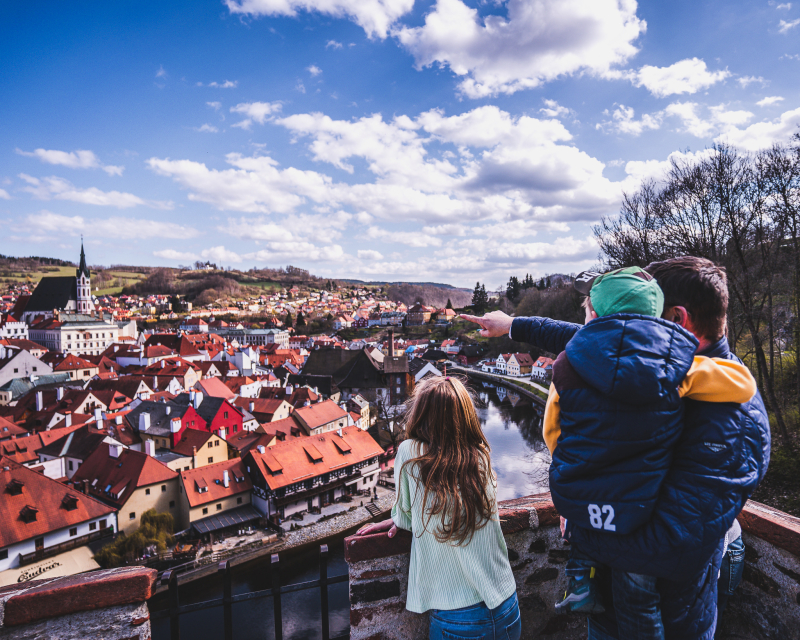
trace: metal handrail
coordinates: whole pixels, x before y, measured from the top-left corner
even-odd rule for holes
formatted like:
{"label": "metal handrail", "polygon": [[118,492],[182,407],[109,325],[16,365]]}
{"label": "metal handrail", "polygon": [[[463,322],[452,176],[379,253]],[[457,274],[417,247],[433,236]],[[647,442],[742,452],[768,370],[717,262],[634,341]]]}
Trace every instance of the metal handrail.
{"label": "metal handrail", "polygon": [[170,640],[180,640],[180,616],[186,614],[219,606],[223,606],[224,632],[224,640],[233,640],[233,626],[232,605],[240,602],[269,597],[273,597],[273,614],[275,626],[275,640],[283,640],[281,595],[319,587],[321,591],[321,627],[323,640],[341,640],[349,637],[349,633],[334,639],[330,639],[328,585],[347,582],[350,577],[346,574],[330,577],[327,575],[328,545],[320,545],[320,579],[280,586],[280,562],[278,554],[271,554],[272,588],[235,595],[232,594],[232,572],[230,560],[220,561],[217,572],[223,576],[223,597],[186,605],[180,605],[178,586],[178,572],[173,569],[165,571],[161,578],[161,585],[167,585],[169,608],[151,613],[151,620],[170,618]]}

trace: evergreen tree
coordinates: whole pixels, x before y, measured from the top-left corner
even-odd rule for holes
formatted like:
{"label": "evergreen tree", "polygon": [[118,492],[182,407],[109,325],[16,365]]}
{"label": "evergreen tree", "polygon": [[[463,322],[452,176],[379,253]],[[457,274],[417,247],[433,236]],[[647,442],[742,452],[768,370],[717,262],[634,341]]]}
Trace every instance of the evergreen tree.
{"label": "evergreen tree", "polygon": [[445,308],[448,309],[453,309],[453,306],[451,301],[448,297],[447,303]]}
{"label": "evergreen tree", "polygon": [[521,291],[521,286],[519,280],[516,276],[511,276],[507,285],[506,293],[506,297],[511,301],[518,299]]}
{"label": "evergreen tree", "polygon": [[473,311],[477,314],[483,314],[488,303],[488,295],[485,289],[485,286],[478,281],[473,292],[472,305]]}
{"label": "evergreen tree", "polygon": [[298,312],[296,322],[296,326],[300,327],[306,325],[306,322],[302,312]]}
{"label": "evergreen tree", "polygon": [[293,320],[291,312],[287,312],[287,314],[284,321],[287,327],[291,327],[293,324]]}

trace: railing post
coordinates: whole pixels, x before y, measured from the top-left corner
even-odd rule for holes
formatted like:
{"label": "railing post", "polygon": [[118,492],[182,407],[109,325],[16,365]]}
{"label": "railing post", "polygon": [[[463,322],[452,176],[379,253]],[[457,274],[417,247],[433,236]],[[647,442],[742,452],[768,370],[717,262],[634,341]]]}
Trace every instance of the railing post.
{"label": "railing post", "polygon": [[322,640],[329,640],[330,636],[329,625],[328,581],[327,572],[328,550],[328,546],[324,544],[320,546],[320,586],[321,604],[322,626]]}
{"label": "railing post", "polygon": [[170,640],[180,640],[179,615],[179,598],[177,573],[171,570],[166,570],[162,576],[161,585],[168,585],[168,596],[170,616]]}
{"label": "railing post", "polygon": [[283,640],[282,627],[281,598],[281,588],[279,554],[271,554],[272,585],[274,614],[275,636],[275,640]]}
{"label": "railing post", "polygon": [[232,611],[232,574],[230,566],[230,561],[221,561],[218,566],[218,572],[223,574],[223,603],[224,625],[224,636],[225,640],[233,640]]}

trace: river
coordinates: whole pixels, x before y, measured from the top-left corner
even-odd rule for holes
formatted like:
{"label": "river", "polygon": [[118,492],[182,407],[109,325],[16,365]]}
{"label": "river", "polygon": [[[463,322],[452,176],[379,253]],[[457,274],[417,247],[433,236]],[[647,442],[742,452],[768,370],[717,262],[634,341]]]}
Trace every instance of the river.
{"label": "river", "polygon": [[[543,409],[529,400],[505,389],[477,382],[475,386],[481,403],[478,412],[484,432],[491,446],[492,464],[498,478],[498,500],[504,500],[546,491],[549,456],[541,435]],[[316,640],[320,638],[320,593],[316,589],[282,595],[284,640]],[[265,640],[275,638],[271,598],[241,602],[233,606],[234,637],[238,640]],[[218,607],[181,616],[181,637],[193,640],[211,640],[223,637],[222,609]],[[270,563],[268,556],[234,568],[233,574],[233,594],[238,594],[271,588]],[[286,585],[319,578],[318,550],[311,551],[284,558],[281,554],[281,582]],[[330,626],[331,638],[346,633],[349,623],[348,584],[329,586]],[[215,575],[180,586],[181,605],[222,597],[222,580]],[[343,550],[343,537],[330,541],[328,576],[340,575],[348,572]],[[169,640],[169,619],[160,619],[152,623],[152,640]],[[166,606],[165,598],[160,597],[150,604],[154,610]]]}

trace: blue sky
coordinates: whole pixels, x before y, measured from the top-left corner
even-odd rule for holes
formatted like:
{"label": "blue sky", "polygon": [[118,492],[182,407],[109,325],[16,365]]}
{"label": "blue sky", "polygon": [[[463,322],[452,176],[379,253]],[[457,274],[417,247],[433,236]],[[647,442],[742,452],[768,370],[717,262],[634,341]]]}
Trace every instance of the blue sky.
{"label": "blue sky", "polygon": [[413,281],[441,281],[469,287],[478,279],[495,289],[513,275],[575,272],[598,261],[590,227],[602,216],[618,212],[621,193],[664,171],[672,154],[697,154],[721,139],[750,152],[787,139],[800,127],[800,2],[714,2],[603,0],[209,0],[144,2],[4,3],[0,11],[0,222],[0,254],[76,258],[83,233],[90,263],[178,266],[201,258],[237,268],[295,265],[324,276]]}

